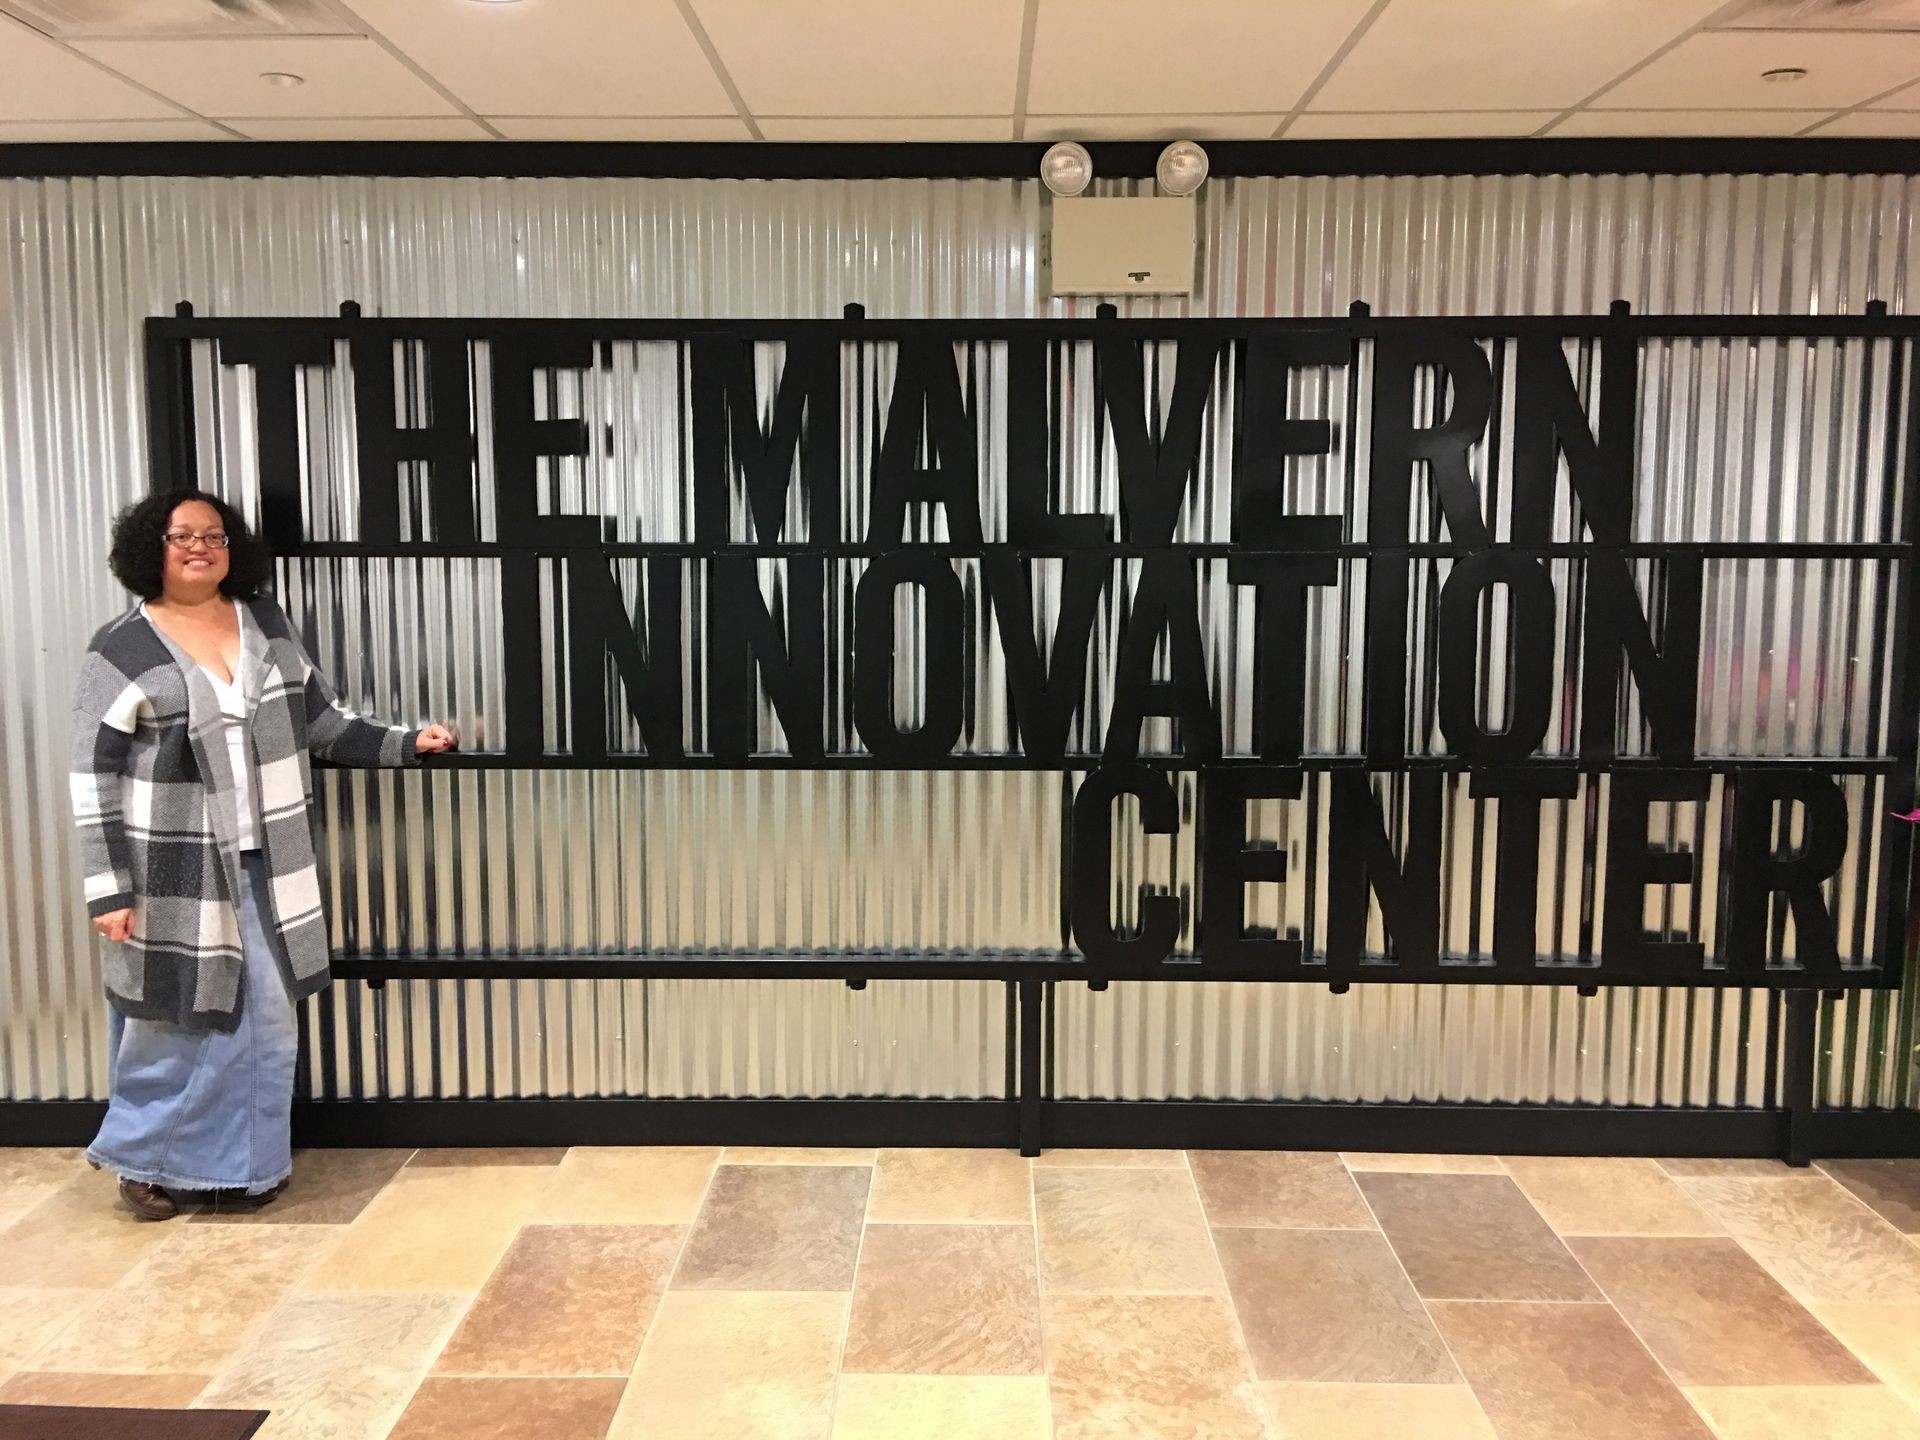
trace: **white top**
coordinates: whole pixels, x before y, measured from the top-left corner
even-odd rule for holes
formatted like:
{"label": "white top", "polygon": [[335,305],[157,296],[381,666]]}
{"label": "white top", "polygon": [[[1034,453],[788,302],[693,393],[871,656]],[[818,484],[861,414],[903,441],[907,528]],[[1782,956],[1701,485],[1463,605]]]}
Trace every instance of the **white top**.
{"label": "white top", "polygon": [[[248,712],[244,689],[244,670],[246,659],[244,612],[236,608],[242,633],[238,659],[232,680],[224,679],[202,663],[200,667],[212,688],[220,707],[233,784],[236,813],[236,848],[242,852],[260,848],[253,815],[251,766],[249,762],[247,731]],[[153,623],[143,602],[139,611]]]}

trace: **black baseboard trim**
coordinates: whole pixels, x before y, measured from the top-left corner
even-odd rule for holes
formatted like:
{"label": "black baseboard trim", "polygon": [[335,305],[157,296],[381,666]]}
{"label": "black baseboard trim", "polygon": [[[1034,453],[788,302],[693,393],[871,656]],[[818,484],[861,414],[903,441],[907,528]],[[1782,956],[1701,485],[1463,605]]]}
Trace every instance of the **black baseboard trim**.
{"label": "black baseboard trim", "polygon": [[[1272,1102],[1053,1100],[1040,1110],[1044,1148],[1201,1148],[1768,1158],[1784,1153],[1788,1115],[1778,1110],[1479,1104],[1327,1104]],[[299,1147],[423,1147],[685,1144],[1016,1148],[1019,1107],[1009,1101],[900,1099],[606,1099],[300,1101],[294,1107],[293,1138]],[[1811,1121],[1812,1154],[1819,1157],[1920,1157],[1920,1111],[1819,1109]],[[90,1101],[0,1101],[0,1146],[78,1146],[90,1141],[105,1105]]]}

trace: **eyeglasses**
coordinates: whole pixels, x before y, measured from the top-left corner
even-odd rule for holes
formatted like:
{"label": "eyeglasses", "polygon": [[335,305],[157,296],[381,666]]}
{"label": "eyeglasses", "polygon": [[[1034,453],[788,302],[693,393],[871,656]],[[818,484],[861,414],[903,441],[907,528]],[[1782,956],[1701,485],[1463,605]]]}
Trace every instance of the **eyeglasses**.
{"label": "eyeglasses", "polygon": [[200,534],[184,531],[168,531],[163,538],[167,544],[177,549],[190,550],[198,542],[204,543],[210,550],[225,550],[229,544],[229,537],[226,533],[217,531]]}

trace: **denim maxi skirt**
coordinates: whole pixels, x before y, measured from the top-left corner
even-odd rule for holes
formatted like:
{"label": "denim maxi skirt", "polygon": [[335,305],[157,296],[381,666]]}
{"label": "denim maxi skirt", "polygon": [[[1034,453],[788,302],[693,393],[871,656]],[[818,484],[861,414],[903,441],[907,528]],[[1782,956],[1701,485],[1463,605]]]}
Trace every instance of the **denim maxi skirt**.
{"label": "denim maxi skirt", "polygon": [[126,1179],[182,1190],[242,1189],[263,1192],[291,1174],[290,1111],[297,1052],[297,1018],[268,928],[270,880],[262,852],[249,850],[241,855],[244,884],[239,916],[244,961],[239,1022],[231,1033],[125,1017],[109,1006],[108,1051],[110,1098],[107,1114],[86,1158]]}

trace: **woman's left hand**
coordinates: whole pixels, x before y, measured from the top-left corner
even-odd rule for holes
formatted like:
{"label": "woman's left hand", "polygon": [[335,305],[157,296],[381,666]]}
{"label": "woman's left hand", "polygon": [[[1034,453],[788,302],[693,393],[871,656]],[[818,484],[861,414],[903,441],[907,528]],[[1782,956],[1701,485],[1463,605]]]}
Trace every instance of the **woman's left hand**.
{"label": "woman's left hand", "polygon": [[436,723],[428,725],[419,731],[416,738],[416,752],[422,754],[437,754],[454,749],[457,745],[457,738],[454,732],[448,727]]}

